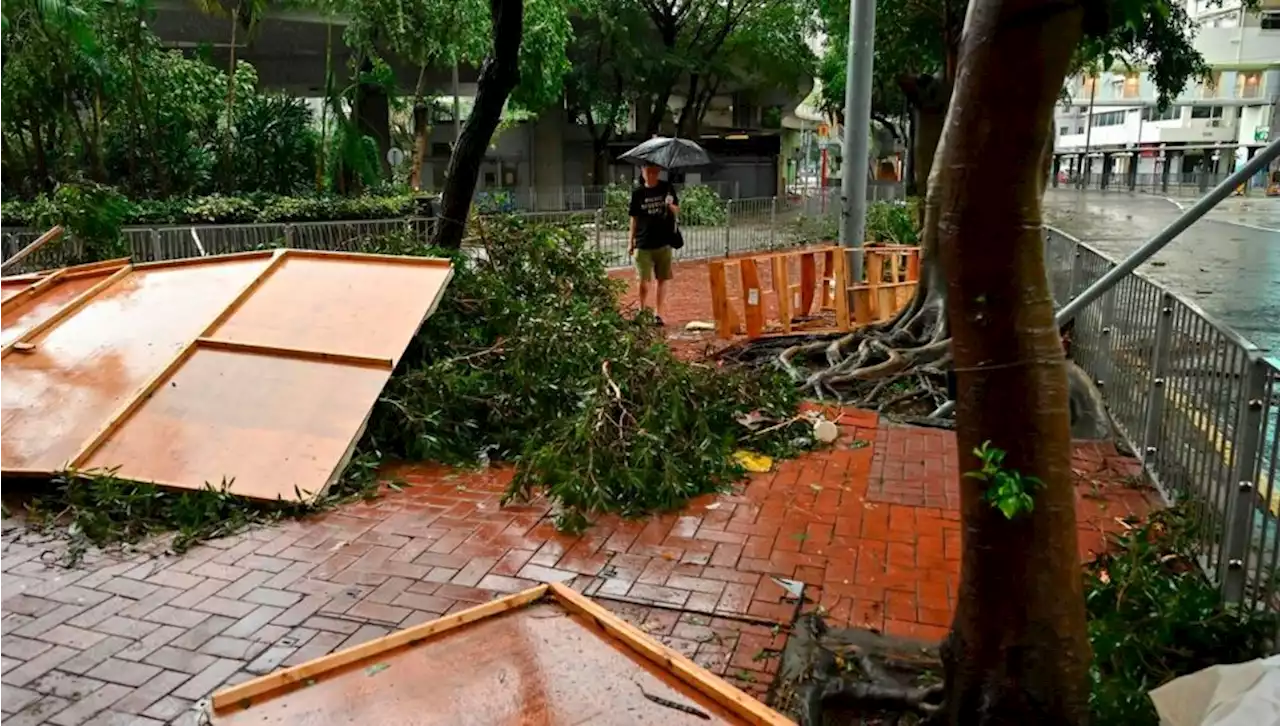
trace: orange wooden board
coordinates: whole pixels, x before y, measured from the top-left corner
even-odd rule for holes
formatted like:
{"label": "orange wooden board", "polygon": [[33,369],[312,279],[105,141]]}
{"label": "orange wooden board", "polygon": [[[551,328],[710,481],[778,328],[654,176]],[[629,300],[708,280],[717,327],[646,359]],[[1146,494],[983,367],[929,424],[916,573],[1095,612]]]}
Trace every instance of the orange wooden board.
{"label": "orange wooden board", "polygon": [[290,256],[232,316],[208,336],[228,341],[386,358],[397,362],[407,344],[437,300],[450,274],[449,266],[381,260],[375,257],[357,261],[347,257]]}
{"label": "orange wooden board", "polygon": [[[601,624],[617,618],[610,613],[588,618],[562,601],[551,598],[502,611],[436,634],[426,634],[398,647],[381,648],[376,641],[353,648],[368,651],[344,665],[329,667],[321,660],[295,667],[293,675],[275,674],[262,678],[280,685],[251,698],[238,698],[236,686],[214,695],[214,704],[225,703],[213,717],[214,726],[246,726],[250,724],[292,724],[296,726],[334,726],[338,724],[503,726],[517,724],[629,726],[633,724],[788,724],[792,723],[700,668],[694,676],[703,688],[695,687],[688,677],[658,666]],[[754,704],[748,708],[711,698],[706,689]],[[646,697],[646,693],[696,710],[699,714],[675,709]],[[648,648],[667,650],[642,633]]]}
{"label": "orange wooden board", "polygon": [[0,327],[0,345],[7,345],[34,327],[50,317],[61,307],[108,277],[112,272],[106,271],[63,280],[54,281],[48,288],[37,295],[32,295],[30,300],[19,301],[15,300],[12,307],[4,310]]}
{"label": "orange wooden board", "polygon": [[274,356],[198,348],[91,456],[82,468],[89,470],[119,467],[118,477],[182,486],[205,483],[220,487],[225,476],[231,493],[257,499],[310,499],[326,488],[390,375],[390,370]]}
{"label": "orange wooden board", "polygon": [[240,289],[264,269],[268,261],[261,259],[136,271],[104,291],[58,325],[36,337],[32,353],[11,353],[2,360],[3,384],[0,388],[3,452],[0,457],[4,470],[55,472],[66,466],[109,418],[211,322],[233,300]]}
{"label": "orange wooden board", "polygon": [[0,300],[6,300],[31,286],[37,280],[31,279],[15,279],[11,280],[5,280],[0,287]]}
{"label": "orange wooden board", "polygon": [[5,309],[2,402],[3,473],[49,475],[63,469],[116,469],[121,476],[183,489],[231,482],[234,494],[267,499],[318,496],[344,464],[392,367],[428,314],[434,310],[452,273],[447,260],[366,255],[323,255],[281,250],[116,268],[117,272],[71,268]]}

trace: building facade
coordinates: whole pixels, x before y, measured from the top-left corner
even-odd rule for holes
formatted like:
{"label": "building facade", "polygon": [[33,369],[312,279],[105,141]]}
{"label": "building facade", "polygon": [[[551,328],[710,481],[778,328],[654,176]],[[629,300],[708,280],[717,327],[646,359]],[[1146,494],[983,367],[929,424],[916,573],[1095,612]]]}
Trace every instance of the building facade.
{"label": "building facade", "polygon": [[[1208,78],[1192,80],[1169,108],[1158,109],[1155,85],[1141,69],[1114,68],[1094,75],[1069,78],[1064,91],[1070,97],[1058,109],[1055,120],[1055,182],[1108,187],[1157,186],[1170,184],[1207,188],[1280,134],[1280,0],[1264,0],[1256,13],[1241,9],[1239,0],[1225,0],[1220,6],[1206,0],[1185,0],[1189,14],[1200,26],[1193,43],[1212,70]],[[1259,187],[1265,183],[1265,173],[1252,182]]]}

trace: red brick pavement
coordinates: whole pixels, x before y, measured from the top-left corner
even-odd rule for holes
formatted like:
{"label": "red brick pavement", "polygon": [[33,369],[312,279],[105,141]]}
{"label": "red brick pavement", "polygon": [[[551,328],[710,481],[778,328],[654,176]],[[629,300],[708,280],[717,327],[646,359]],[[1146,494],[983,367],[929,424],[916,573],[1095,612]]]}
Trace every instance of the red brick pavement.
{"label": "red brick pavement", "polygon": [[[764,695],[795,609],[771,577],[800,579],[833,620],[928,639],[943,636],[956,595],[960,545],[955,444],[950,432],[888,425],[866,412],[845,411],[836,447],[779,464],[770,474],[753,475],[734,493],[699,498],[682,511],[633,522],[606,516],[580,538],[556,533],[543,500],[500,509],[499,500],[511,471],[462,472],[431,465],[398,466],[388,472],[411,486],[316,517],[209,542],[177,557],[142,553],[121,557],[97,553],[79,570],[55,566],[58,544],[23,541],[9,521],[0,566],[0,678],[5,726],[31,724],[191,723],[193,703],[219,688],[542,582],[564,581],[601,601],[668,644],[755,694]],[[1128,485],[1138,465],[1104,445],[1078,444],[1075,453],[1082,553],[1098,547],[1124,514],[1145,512],[1153,501]],[[669,316],[673,324],[707,316],[705,265],[681,265]]]}
{"label": "red brick pavement", "polygon": [[[950,432],[886,425],[867,412],[847,411],[841,422],[843,436],[835,448],[780,463],[772,473],[753,476],[735,493],[700,498],[682,511],[633,522],[607,516],[580,538],[555,532],[544,500],[500,509],[498,501],[510,471],[459,472],[436,466],[400,466],[388,472],[411,486],[302,522],[294,522],[208,543],[178,557],[141,554],[120,560],[102,556],[84,569],[64,570],[45,561],[55,545],[7,541],[3,555],[3,705],[6,724],[153,723],[187,719],[189,705],[217,688],[542,582],[563,581],[606,602],[669,644],[759,695],[764,692],[784,637],[771,623],[787,624],[795,611],[771,576],[804,580],[811,596],[837,621],[926,638],[942,637],[954,602],[959,563],[959,521],[954,506],[955,450]],[[1147,496],[1125,485],[1136,464],[1103,445],[1077,445],[1082,547],[1097,547],[1121,515],[1146,511]]]}

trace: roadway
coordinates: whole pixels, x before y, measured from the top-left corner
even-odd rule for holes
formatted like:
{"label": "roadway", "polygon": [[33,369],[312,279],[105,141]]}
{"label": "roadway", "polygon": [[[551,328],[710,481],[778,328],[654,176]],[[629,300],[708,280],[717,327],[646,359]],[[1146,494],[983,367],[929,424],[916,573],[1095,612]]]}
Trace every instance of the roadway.
{"label": "roadway", "polygon": [[[1139,271],[1200,306],[1208,314],[1280,358],[1280,198],[1230,197],[1142,266]],[[1178,217],[1182,208],[1192,202],[1139,193],[1050,189],[1045,196],[1045,222],[1089,243],[1114,259],[1122,258]]]}

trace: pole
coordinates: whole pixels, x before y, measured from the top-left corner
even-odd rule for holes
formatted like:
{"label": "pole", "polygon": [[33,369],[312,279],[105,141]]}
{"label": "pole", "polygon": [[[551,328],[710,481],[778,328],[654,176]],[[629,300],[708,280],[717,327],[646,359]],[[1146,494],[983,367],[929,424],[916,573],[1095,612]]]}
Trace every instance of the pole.
{"label": "pole", "polygon": [[[846,82],[846,99],[841,189],[843,220],[840,243],[844,248],[861,248],[865,234],[867,183],[867,162],[869,154],[870,113],[873,59],[875,12],[875,0],[850,0],[850,25]],[[857,254],[851,256],[849,268],[850,280],[855,284],[862,279],[862,256]]]}
{"label": "pole", "polygon": [[1083,159],[1082,169],[1078,171],[1078,178],[1077,187],[1083,189],[1088,186],[1088,177],[1091,173],[1092,165],[1089,156],[1091,148],[1092,117],[1094,108],[1097,84],[1099,79],[1099,75],[1090,75],[1091,82],[1089,103],[1086,118],[1086,141]]}
{"label": "pole", "polygon": [[458,65],[455,61],[452,68],[453,113],[454,118],[455,140],[455,145],[460,139],[461,129],[459,84],[459,74]]}
{"label": "pole", "polygon": [[[1265,168],[1274,160],[1280,157],[1280,139],[1276,139],[1256,154],[1254,158],[1237,170],[1189,208],[1167,227],[1141,246],[1059,310],[1055,317],[1055,323],[1060,327],[1118,283],[1122,279],[1164,247],[1229,195],[1240,182]],[[932,413],[932,417],[946,416],[954,410],[955,402],[949,400]]]}

